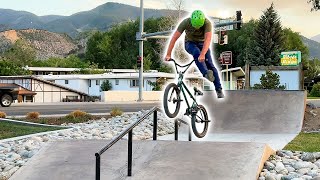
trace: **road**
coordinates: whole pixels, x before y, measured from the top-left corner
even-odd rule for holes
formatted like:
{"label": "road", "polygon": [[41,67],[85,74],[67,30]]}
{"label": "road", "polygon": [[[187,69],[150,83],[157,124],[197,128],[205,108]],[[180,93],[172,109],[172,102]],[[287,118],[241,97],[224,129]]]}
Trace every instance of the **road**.
{"label": "road", "polygon": [[320,99],[316,99],[312,100],[308,99],[307,102],[308,104],[309,102],[313,104],[317,107],[320,107]]}
{"label": "road", "polygon": [[38,112],[42,115],[59,115],[68,114],[75,110],[79,110],[84,111],[88,113],[94,113],[99,114],[106,113],[110,113],[111,109],[115,107],[119,108],[124,112],[136,112],[142,110],[142,109],[147,110],[153,107],[158,105],[160,103],[154,102],[140,103],[132,102],[127,104],[125,103],[116,103],[110,104],[112,103],[65,103],[43,104],[14,104],[10,107],[4,108],[0,106],[0,111],[4,112],[9,116],[25,116],[29,112]]}

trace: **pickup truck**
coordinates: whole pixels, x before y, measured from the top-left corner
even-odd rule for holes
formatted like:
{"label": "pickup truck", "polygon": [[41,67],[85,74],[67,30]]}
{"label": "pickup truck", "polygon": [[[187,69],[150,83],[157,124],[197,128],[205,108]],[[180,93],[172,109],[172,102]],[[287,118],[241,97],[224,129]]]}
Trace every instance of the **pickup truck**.
{"label": "pickup truck", "polygon": [[17,99],[18,95],[18,89],[17,91],[16,87],[12,87],[8,86],[2,87],[0,85],[0,105],[3,107],[9,107],[12,103],[13,101]]}

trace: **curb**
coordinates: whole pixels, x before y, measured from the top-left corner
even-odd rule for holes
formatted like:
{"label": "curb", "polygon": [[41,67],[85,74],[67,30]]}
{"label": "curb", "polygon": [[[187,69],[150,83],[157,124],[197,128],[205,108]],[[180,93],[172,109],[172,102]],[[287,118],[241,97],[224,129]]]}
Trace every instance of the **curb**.
{"label": "curb", "polygon": [[42,124],[30,122],[22,121],[14,120],[10,119],[0,118],[0,122],[2,121],[11,122],[19,124],[22,124],[36,126],[51,127],[66,128],[72,128],[67,126],[62,126],[52,125]]}
{"label": "curb", "polygon": [[4,143],[14,141],[16,141],[29,138],[31,137],[44,135],[49,134],[54,132],[58,132],[68,130],[72,128],[72,127],[69,128],[60,130],[50,131],[43,132],[39,133],[26,135],[12,138],[0,140],[0,143]]}

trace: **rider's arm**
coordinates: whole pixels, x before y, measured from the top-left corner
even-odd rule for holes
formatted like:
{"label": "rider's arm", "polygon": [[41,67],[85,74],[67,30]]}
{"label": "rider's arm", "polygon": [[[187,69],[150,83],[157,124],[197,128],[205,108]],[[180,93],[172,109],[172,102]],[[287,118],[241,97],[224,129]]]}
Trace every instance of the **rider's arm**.
{"label": "rider's arm", "polygon": [[171,57],[172,51],[174,47],[177,40],[185,30],[186,28],[186,26],[188,19],[186,19],[182,21],[179,25],[176,32],[173,35],[170,42],[167,52],[166,56],[166,60],[169,60]]}
{"label": "rider's arm", "polygon": [[201,54],[204,55],[206,54],[210,46],[212,38],[212,32],[206,32],[205,35],[205,39],[204,44],[202,49]]}
{"label": "rider's arm", "polygon": [[178,31],[176,31],[172,37],[167,51],[167,56],[171,56],[172,52],[173,49],[177,40],[181,35],[181,34],[183,34]]}

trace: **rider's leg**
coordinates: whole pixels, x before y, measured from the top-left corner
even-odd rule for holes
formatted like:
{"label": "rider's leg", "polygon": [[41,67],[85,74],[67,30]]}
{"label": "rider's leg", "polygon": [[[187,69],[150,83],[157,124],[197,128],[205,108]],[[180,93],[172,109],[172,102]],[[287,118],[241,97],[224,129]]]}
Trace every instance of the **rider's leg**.
{"label": "rider's leg", "polygon": [[195,60],[197,66],[200,71],[205,78],[206,73],[207,75],[208,69],[205,62],[199,62],[198,58],[199,58],[201,51],[197,45],[197,44],[193,42],[187,41],[185,44],[185,48],[188,53],[192,55]]}
{"label": "rider's leg", "polygon": [[219,74],[213,63],[210,49],[209,49],[205,56],[206,58],[206,62],[205,60],[207,68],[213,71],[213,76],[214,74],[215,79],[213,83],[214,83],[216,91],[217,90],[222,89],[221,83],[220,80]]}

